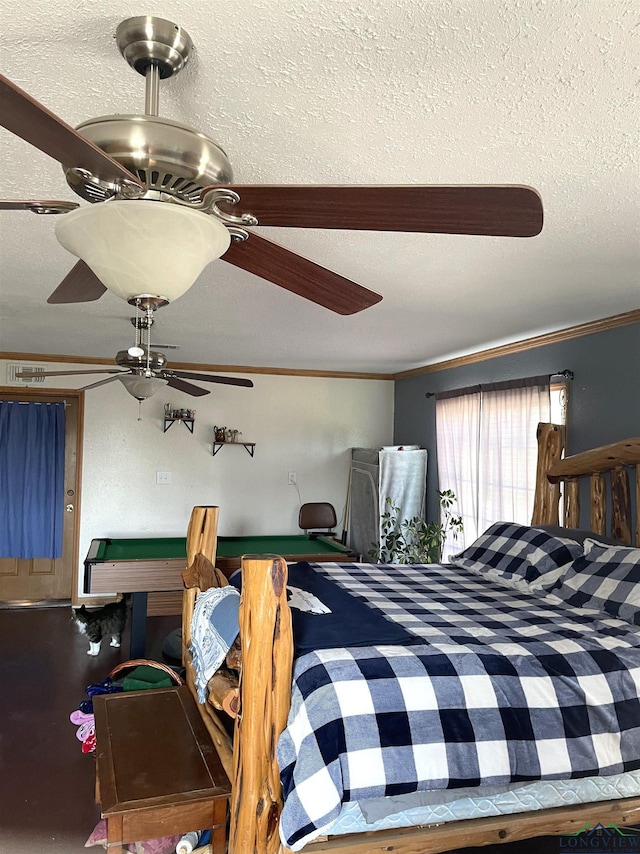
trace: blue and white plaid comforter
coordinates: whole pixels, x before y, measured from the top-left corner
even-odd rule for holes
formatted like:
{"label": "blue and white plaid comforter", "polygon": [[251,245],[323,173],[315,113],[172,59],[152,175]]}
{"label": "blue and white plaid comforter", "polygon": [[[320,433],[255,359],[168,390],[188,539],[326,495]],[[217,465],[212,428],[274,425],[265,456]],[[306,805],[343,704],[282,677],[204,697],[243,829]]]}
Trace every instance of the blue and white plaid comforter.
{"label": "blue and white plaid comforter", "polygon": [[383,646],[315,651],[304,655],[295,662],[291,710],[287,727],[280,737],[277,752],[285,798],[280,827],[282,842],[295,851],[328,829],[339,814],[343,802],[416,791],[534,780],[609,775],[640,768],[640,630],[616,619],[600,619],[588,613],[514,591],[451,566],[394,566],[387,569],[367,564],[326,564],[314,567],[406,628],[423,641],[411,646]]}

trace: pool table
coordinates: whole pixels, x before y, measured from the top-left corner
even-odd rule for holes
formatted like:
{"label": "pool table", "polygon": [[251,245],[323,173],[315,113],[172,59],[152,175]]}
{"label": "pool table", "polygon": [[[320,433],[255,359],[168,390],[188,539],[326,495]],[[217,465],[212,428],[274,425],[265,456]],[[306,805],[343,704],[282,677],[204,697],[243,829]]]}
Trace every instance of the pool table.
{"label": "pool table", "polygon": [[[92,540],[84,565],[84,593],[134,593],[131,621],[131,658],[144,657],[147,599],[147,593],[153,591],[178,591],[183,589],[181,573],[186,567],[186,537],[151,537],[147,538],[105,538]],[[290,562],[305,560],[311,562],[354,562],[360,557],[330,535],[287,535],[217,537],[216,565],[227,577],[240,566],[242,554],[278,554]]]}

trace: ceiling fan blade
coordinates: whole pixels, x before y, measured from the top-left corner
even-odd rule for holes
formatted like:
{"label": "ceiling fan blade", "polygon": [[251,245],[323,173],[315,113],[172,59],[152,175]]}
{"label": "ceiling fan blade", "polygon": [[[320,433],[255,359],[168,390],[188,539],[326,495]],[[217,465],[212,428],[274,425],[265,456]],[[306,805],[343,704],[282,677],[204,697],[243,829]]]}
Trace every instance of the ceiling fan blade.
{"label": "ceiling fan blade", "polygon": [[381,300],[381,296],[267,239],[251,233],[246,241],[234,242],[223,256],[223,260],[254,274],[315,303],[343,315],[350,315],[370,307]]}
{"label": "ceiling fan blade", "polygon": [[53,304],[64,304],[93,301],[98,299],[106,292],[106,288],[84,261],[80,260],[76,264],[48,298],[46,303]]}
{"label": "ceiling fan blade", "polygon": [[168,381],[168,386],[177,390],[188,394],[195,397],[209,394],[209,391],[187,382],[174,375],[164,372],[162,372],[161,376]]}
{"label": "ceiling fan blade", "polygon": [[525,186],[432,186],[416,185],[398,186],[234,185],[229,188],[240,194],[240,202],[235,205],[219,203],[220,210],[237,215],[250,213],[256,216],[260,225],[331,229],[344,229],[505,236],[533,236],[541,232],[543,221],[542,201],[536,190]]}
{"label": "ceiling fan blade", "polygon": [[0,74],[0,125],[28,142],[67,167],[82,167],[106,182],[119,183],[125,180],[143,186],[138,178],[50,111],[5,77]]}
{"label": "ceiling fan blade", "polygon": [[253,382],[248,379],[214,375],[209,375],[178,370],[180,371],[171,371],[174,376],[201,381],[245,387],[253,387]]}
{"label": "ceiling fan blade", "polygon": [[[118,376],[112,376],[107,378],[89,385],[84,386],[78,389],[84,391],[96,388],[112,382],[118,379]],[[127,373],[125,372],[117,372],[120,373]]]}
{"label": "ceiling fan blade", "polygon": [[64,213],[79,207],[78,203],[58,200],[10,200],[0,199],[0,210],[26,210],[40,214],[59,214]]}
{"label": "ceiling fan blade", "polygon": [[61,371],[45,371],[41,372],[25,370],[16,373],[16,377],[42,377],[65,376],[99,374],[106,374],[121,373],[120,369],[91,369],[89,370]]}
{"label": "ceiling fan blade", "polygon": [[189,380],[198,380],[207,383],[221,383],[224,385],[233,385],[242,386],[245,388],[253,388],[253,384],[250,380],[246,380],[239,377],[229,377],[213,376],[210,374],[195,374],[190,371],[171,371],[172,375],[178,377],[183,377]]}

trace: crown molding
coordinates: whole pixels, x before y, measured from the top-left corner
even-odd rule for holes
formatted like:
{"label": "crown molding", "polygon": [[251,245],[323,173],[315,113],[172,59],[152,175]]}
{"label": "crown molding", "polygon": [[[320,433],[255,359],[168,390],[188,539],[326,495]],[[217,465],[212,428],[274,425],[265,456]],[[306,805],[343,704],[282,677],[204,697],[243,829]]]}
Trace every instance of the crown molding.
{"label": "crown molding", "polygon": [[[391,374],[342,371],[300,370],[283,368],[234,365],[216,365],[201,363],[171,362],[171,369],[197,371],[212,373],[237,373],[242,374],[374,380],[393,381],[463,366],[552,344],[629,325],[640,322],[640,309],[624,313],[496,347],[406,371]],[[26,353],[0,351],[0,359],[11,361],[29,361],[114,366],[114,360],[92,356]]]}
{"label": "crown molding", "polygon": [[552,344],[629,325],[640,322],[640,309],[617,315],[515,342],[410,370],[393,374],[391,379],[398,380],[433,373],[484,361],[503,356],[510,355]]}
{"label": "crown molding", "polygon": [[[234,365],[217,365],[191,362],[187,363],[176,362],[172,360],[169,370],[195,370],[210,373],[234,373],[258,375],[270,375],[358,379],[393,381],[391,374],[358,372],[310,370]],[[50,354],[0,351],[0,360],[14,361],[51,362],[69,364],[92,365],[114,367],[116,362],[112,359],[90,356]]]}

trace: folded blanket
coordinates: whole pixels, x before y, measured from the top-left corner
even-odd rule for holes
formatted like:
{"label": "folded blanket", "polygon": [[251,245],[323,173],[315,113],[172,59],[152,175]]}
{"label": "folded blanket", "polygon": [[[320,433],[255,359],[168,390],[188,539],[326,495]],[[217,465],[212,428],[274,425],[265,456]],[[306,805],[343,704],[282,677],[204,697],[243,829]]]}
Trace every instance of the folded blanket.
{"label": "folded blanket", "polygon": [[123,689],[125,692],[149,689],[166,688],[170,687],[175,684],[167,673],[148,665],[139,665],[123,678]]}
{"label": "folded blanket", "polygon": [[199,702],[205,703],[207,684],[212,675],[219,669],[239,632],[238,615],[239,593],[233,586],[227,586],[223,588],[212,588],[199,594],[196,600],[191,625],[191,649],[196,676],[196,685]]}
{"label": "folded blanket", "polygon": [[[288,603],[291,609],[295,656],[299,657],[313,650],[347,647],[359,647],[383,644],[392,645],[409,645],[423,642],[401,625],[395,623],[335,582],[318,572],[308,562],[300,562],[288,566]],[[241,590],[241,572],[231,576],[230,583]]]}

